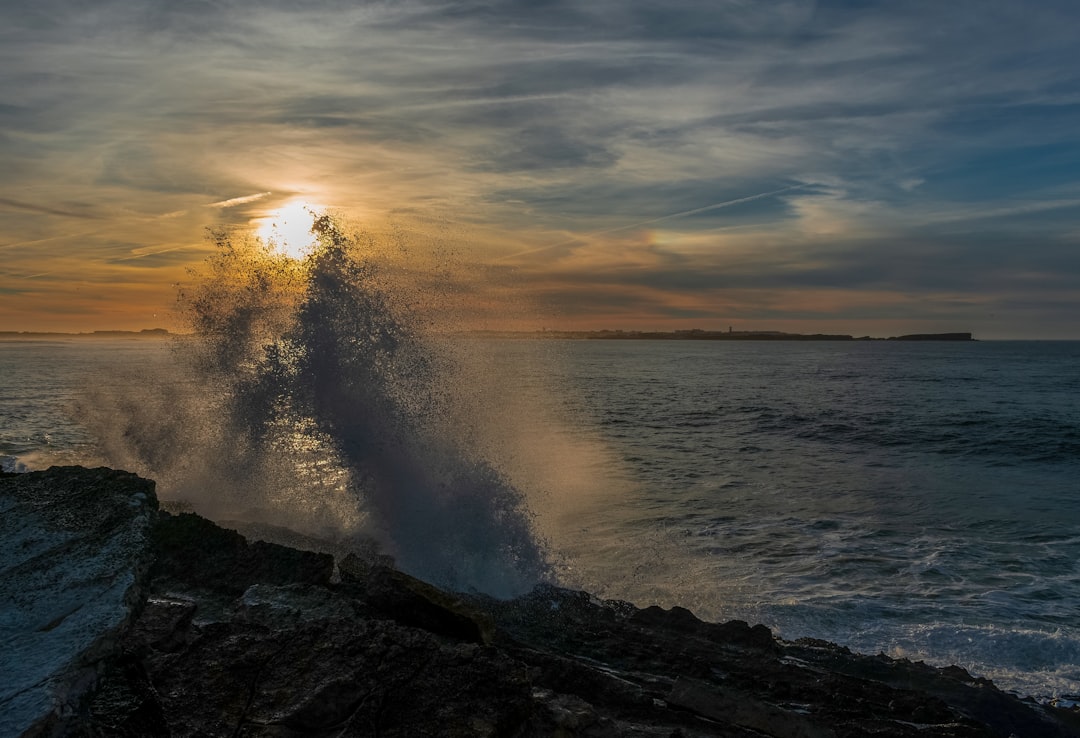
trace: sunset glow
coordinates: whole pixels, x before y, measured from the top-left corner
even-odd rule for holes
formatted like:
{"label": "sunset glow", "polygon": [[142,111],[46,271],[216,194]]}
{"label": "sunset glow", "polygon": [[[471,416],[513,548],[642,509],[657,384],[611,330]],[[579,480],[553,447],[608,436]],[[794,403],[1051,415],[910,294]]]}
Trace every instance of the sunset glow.
{"label": "sunset glow", "polygon": [[293,201],[276,209],[255,221],[256,235],[282,253],[295,259],[302,259],[308,255],[316,244],[316,238],[311,230],[313,219],[325,209],[321,206],[313,205],[303,201]]}
{"label": "sunset glow", "polygon": [[248,231],[300,259],[310,247],[310,212],[329,205],[355,228],[395,244],[422,265],[452,253],[479,324],[510,328],[673,329],[745,327],[839,333],[971,331],[983,338],[1080,338],[1080,66],[1080,6],[1049,0],[1035,14],[1020,4],[994,1],[920,5],[800,0],[778,3],[651,4],[638,0],[571,5],[407,3],[347,5],[319,2],[268,7],[248,0],[204,7],[120,2],[95,7],[59,0],[59,5],[4,4],[0,17],[0,330],[156,327],[184,276],[208,254],[206,230]]}

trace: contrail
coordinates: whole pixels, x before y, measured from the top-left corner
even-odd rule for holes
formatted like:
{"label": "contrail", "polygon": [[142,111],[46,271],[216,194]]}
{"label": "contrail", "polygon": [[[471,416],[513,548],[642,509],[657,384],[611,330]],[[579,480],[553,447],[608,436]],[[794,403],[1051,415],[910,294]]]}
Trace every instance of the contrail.
{"label": "contrail", "polygon": [[624,231],[655,223],[708,211],[725,208],[752,201],[807,187],[813,183],[803,183],[761,193],[662,216],[621,226],[586,233],[579,237],[532,249],[525,250],[501,257],[495,261],[502,261],[520,256],[536,253],[576,243],[583,237],[588,237]]}

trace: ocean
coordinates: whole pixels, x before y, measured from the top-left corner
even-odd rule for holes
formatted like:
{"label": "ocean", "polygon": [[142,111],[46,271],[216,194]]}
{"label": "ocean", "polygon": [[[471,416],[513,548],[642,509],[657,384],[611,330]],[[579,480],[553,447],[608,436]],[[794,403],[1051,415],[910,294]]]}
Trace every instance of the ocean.
{"label": "ocean", "polygon": [[[237,383],[195,370],[183,343],[165,340],[29,340],[0,342],[0,463],[6,471],[26,471],[56,463],[115,464],[159,479],[159,495],[222,520],[256,519],[341,541],[372,537],[407,569],[439,582],[509,594],[540,576],[608,598],[688,607],[704,619],[762,622],[786,639],[821,637],[860,652],[959,665],[1017,693],[1069,703],[1080,691],[1080,342],[787,342],[580,340],[498,340],[432,338],[421,392],[415,376],[400,372],[374,393],[320,367],[262,372],[258,382]],[[279,412],[267,425],[277,428],[255,473],[249,425],[237,422],[235,408],[263,396],[267,375],[276,378],[269,396],[311,409],[312,421]],[[333,409],[310,397],[336,381]],[[487,559],[512,558],[510,579]],[[392,487],[394,503],[363,490]],[[481,492],[439,497],[453,485]],[[408,422],[378,420],[395,411],[409,416]],[[290,394],[308,372],[318,377]],[[212,480],[233,474],[227,490]],[[394,455],[392,465],[370,460]]]}

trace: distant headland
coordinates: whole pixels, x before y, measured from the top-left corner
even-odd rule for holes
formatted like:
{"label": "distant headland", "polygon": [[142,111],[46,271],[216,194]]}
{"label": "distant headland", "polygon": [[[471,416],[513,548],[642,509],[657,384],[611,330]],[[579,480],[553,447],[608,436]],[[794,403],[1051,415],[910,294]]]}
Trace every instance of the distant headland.
{"label": "distant headland", "polygon": [[89,332],[53,332],[31,331],[0,331],[0,340],[67,338],[162,338],[174,335],[164,328],[154,328],[137,331],[123,330],[101,330]]}
{"label": "distant headland", "polygon": [[[543,330],[539,331],[498,331],[488,330],[468,331],[466,335],[488,338],[523,339],[620,340],[681,340],[742,341],[976,341],[971,332],[920,334],[911,334],[889,337],[854,336],[845,334],[802,334],[777,331],[719,331],[696,329],[669,331],[600,330],[590,331]],[[95,338],[113,339],[122,338],[162,338],[183,335],[172,333],[162,327],[137,331],[121,330],[102,330],[87,332],[0,331],[0,340],[38,339]]]}
{"label": "distant headland", "polygon": [[801,334],[776,331],[716,331],[691,329],[667,332],[610,330],[588,331],[568,331],[550,330],[522,332],[478,331],[472,335],[503,338],[571,339],[600,340],[673,340],[750,341],[974,341],[973,334],[968,332],[921,334],[910,334],[885,338],[868,336],[856,337],[845,334]]}

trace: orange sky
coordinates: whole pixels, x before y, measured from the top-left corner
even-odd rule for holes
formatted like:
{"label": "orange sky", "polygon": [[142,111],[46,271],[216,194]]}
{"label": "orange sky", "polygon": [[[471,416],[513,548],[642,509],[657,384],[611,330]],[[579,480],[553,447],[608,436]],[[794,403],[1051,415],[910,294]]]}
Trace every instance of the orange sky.
{"label": "orange sky", "polygon": [[479,328],[758,329],[881,335],[969,330],[984,338],[1080,338],[1080,75],[1075,64],[1080,12],[1070,3],[1047,2],[1037,15],[1006,3],[908,7],[794,0],[772,5],[607,3],[538,9],[527,3],[340,5],[116,3],[92,6],[61,0],[0,9],[0,331],[174,328],[175,287],[209,254],[206,227],[258,231],[306,204],[330,208],[355,226],[407,244],[417,267],[432,268],[467,300],[460,305]]}

